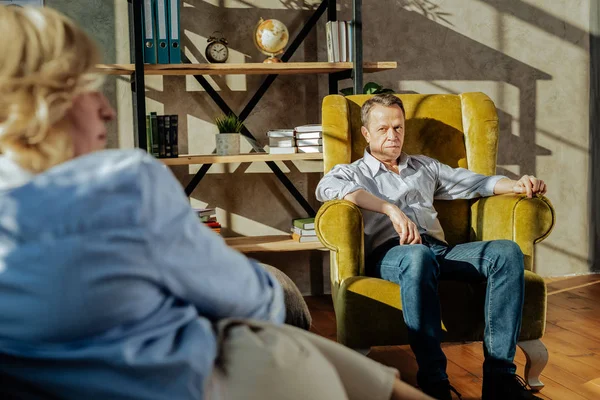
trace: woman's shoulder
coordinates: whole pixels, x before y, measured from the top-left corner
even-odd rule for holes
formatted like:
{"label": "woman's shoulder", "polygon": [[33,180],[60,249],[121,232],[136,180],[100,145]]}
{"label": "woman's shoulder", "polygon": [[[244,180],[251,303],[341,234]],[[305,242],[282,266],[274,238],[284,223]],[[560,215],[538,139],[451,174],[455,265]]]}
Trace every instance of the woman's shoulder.
{"label": "woman's shoulder", "polygon": [[146,152],[140,149],[109,149],[91,153],[71,160],[55,168],[60,170],[62,166],[66,170],[72,169],[85,171],[91,173],[102,173],[136,171],[146,168],[151,168],[157,164],[162,165],[158,160]]}
{"label": "woman's shoulder", "polygon": [[60,184],[61,180],[67,184],[96,186],[106,184],[113,185],[119,182],[130,185],[135,185],[149,176],[155,176],[166,167],[152,156],[140,149],[111,149],[91,153],[74,159],[50,169],[40,176],[42,182],[46,180],[53,185]]}

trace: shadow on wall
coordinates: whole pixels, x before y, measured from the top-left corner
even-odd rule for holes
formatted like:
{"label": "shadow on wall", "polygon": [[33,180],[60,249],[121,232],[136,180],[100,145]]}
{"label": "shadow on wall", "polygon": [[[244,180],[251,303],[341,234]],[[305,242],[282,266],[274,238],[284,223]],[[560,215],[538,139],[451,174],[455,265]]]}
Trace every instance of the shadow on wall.
{"label": "shadow on wall", "polygon": [[[415,12],[408,11],[395,0],[383,0],[378,7],[387,9],[386,14],[371,9],[365,10],[364,37],[365,59],[394,60],[398,62],[397,70],[378,74],[377,79],[389,86],[388,82],[452,80],[465,81],[487,81],[507,83],[519,89],[519,117],[518,132],[513,131],[512,117],[500,109],[498,111],[500,122],[500,136],[498,164],[518,165],[520,174],[536,174],[536,159],[533,154],[544,155],[551,154],[549,150],[541,148],[535,144],[536,124],[537,80],[551,80],[550,75],[435,22]],[[378,46],[381,39],[381,25],[387,28],[390,37],[401,38],[398,46]],[[447,88],[439,87],[446,93]]]}

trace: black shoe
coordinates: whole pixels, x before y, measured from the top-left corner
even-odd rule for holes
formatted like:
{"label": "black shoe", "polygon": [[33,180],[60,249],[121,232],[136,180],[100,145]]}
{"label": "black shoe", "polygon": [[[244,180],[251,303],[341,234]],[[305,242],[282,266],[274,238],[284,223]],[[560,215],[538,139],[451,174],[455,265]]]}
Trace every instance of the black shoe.
{"label": "black shoe", "polygon": [[484,376],[482,395],[482,400],[503,400],[508,399],[513,400],[541,400],[541,398],[534,395],[523,378],[515,374],[497,374],[499,375]]}
{"label": "black shoe", "polygon": [[452,396],[451,392],[454,392],[460,400],[462,398],[459,392],[455,388],[450,385],[448,380],[443,380],[435,383],[423,385],[419,385],[420,389],[426,394],[438,400],[452,400]]}

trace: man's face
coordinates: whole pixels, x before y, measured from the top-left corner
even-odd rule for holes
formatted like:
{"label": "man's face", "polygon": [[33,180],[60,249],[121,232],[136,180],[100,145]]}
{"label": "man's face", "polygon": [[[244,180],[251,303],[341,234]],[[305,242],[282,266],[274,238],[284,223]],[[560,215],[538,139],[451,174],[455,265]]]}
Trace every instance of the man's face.
{"label": "man's face", "polygon": [[401,153],[404,140],[405,117],[400,107],[396,105],[388,107],[379,105],[375,105],[371,110],[367,123],[367,127],[362,127],[361,132],[369,144],[371,153],[376,158],[382,161],[389,161],[397,159]]}

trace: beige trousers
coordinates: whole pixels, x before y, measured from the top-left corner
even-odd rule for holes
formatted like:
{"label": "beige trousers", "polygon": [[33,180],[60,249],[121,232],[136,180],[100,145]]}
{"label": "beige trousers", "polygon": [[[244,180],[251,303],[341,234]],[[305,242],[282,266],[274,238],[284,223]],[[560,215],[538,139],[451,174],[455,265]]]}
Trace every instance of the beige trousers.
{"label": "beige trousers", "polygon": [[391,395],[394,381],[398,374],[398,370],[384,366],[332,341],[288,325],[278,326],[255,321],[224,320],[218,324],[219,355],[212,375],[206,389],[206,399],[211,400],[251,400],[255,399],[276,400],[388,400]]}

